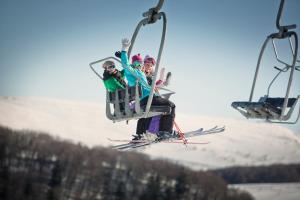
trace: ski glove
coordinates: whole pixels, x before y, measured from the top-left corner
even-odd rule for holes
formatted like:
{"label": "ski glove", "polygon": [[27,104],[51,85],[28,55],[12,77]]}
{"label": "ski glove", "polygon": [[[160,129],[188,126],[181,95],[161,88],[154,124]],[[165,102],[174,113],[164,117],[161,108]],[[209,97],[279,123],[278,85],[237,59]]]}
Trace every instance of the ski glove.
{"label": "ski glove", "polygon": [[116,54],[115,55],[116,57],[121,59],[121,53],[122,52],[118,51],[114,53]]}
{"label": "ski glove", "polygon": [[129,46],[131,45],[131,41],[130,43],[129,39],[125,38],[123,39],[122,40],[122,51],[128,51]]}

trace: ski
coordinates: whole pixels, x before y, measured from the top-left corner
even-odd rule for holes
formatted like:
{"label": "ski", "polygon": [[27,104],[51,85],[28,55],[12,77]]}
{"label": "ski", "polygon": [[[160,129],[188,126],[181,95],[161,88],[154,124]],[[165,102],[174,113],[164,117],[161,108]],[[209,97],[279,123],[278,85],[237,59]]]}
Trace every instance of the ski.
{"label": "ski", "polygon": [[[130,140],[122,139],[124,140],[114,139],[108,138],[109,141],[114,142],[127,142],[127,143],[114,146],[113,147],[125,146],[131,144],[140,144],[155,141],[153,140],[146,140],[148,139],[140,140]],[[174,139],[170,141],[168,140],[163,140],[159,142],[168,143],[182,143],[182,139],[174,138],[172,137],[167,139]],[[207,144],[210,142],[188,142],[188,144]]]}
{"label": "ski", "polygon": [[[147,146],[152,144],[159,143],[172,143],[176,144],[178,143],[182,143],[182,139],[177,138],[173,137],[169,137],[171,138],[168,138],[160,140],[149,140],[145,139],[137,140],[117,140],[109,138],[108,139],[109,141],[114,142],[126,142],[128,143],[112,146],[113,149],[121,150],[125,150],[136,149]],[[206,135],[211,134],[220,133],[224,131],[225,130],[225,126],[221,127],[216,126],[209,129],[205,130],[202,128],[197,130],[184,133],[185,138],[189,138],[193,137]],[[210,142],[203,142],[199,143],[195,142],[187,142],[187,144],[207,144]]]}
{"label": "ski", "polygon": [[[178,141],[178,138],[168,138],[164,140],[146,141],[144,140],[140,142],[132,143],[127,143],[123,145],[118,145],[112,148],[114,148],[120,150],[125,150],[136,149],[153,144],[158,143],[165,141],[167,141],[170,139],[177,139]],[[185,138],[188,138],[197,136],[206,135],[210,134],[223,132],[225,129],[225,127],[218,127],[216,126],[212,128],[206,130],[200,129],[194,131],[188,132],[185,133]],[[181,141],[180,143],[182,143]]]}
{"label": "ski", "polygon": [[122,149],[132,146],[144,143],[148,143],[154,140],[145,139],[135,140],[121,139],[123,140],[117,139],[106,138],[111,142],[125,142],[125,143],[118,145],[110,146],[114,149]]}
{"label": "ski", "polygon": [[198,136],[206,135],[210,134],[214,134],[222,132],[225,130],[225,126],[221,127],[218,127],[216,126],[212,128],[206,130],[200,129],[193,131],[185,133],[184,134],[185,138],[188,138]]}
{"label": "ski", "polygon": [[[183,144],[183,142],[181,140],[177,141],[172,141],[164,140],[158,141],[160,140],[156,140],[154,141],[150,141],[147,143],[143,143],[137,144],[130,146],[125,146],[117,149],[120,150],[129,150],[136,149],[147,146],[157,143],[161,143],[178,144]],[[209,144],[209,142],[188,142],[184,145],[193,144],[197,145],[204,144]]]}
{"label": "ski", "polygon": [[120,150],[130,150],[138,148],[152,144],[156,142],[157,141],[150,141],[146,143],[140,143],[139,145],[139,143],[128,145],[130,146],[123,146],[115,149]]}

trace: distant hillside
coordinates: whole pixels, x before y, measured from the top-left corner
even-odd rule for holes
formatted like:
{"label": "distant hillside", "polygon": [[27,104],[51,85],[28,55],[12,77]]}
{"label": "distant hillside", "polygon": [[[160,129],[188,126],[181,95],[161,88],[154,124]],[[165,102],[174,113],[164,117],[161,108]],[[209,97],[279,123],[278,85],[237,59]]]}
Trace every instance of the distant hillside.
{"label": "distant hillside", "polygon": [[300,164],[274,164],[276,165],[262,166],[252,166],[244,167],[240,166],[221,169],[210,171],[215,174],[220,176],[230,184],[253,183],[281,183],[296,182],[300,182]]}
{"label": "distant hillside", "polygon": [[[300,137],[292,131],[279,125],[255,122],[241,119],[219,118],[204,116],[186,115],[182,113],[176,113],[176,121],[180,126],[183,131],[195,130],[201,127],[208,128],[218,125],[220,126],[225,125],[226,129],[224,133],[192,138],[189,141],[200,142],[209,142],[209,144],[203,145],[190,145],[186,146],[181,144],[159,144],[148,147],[142,151],[153,158],[165,158],[170,159],[195,169],[215,169],[233,166],[268,165],[278,163],[286,164],[295,163],[300,163]],[[130,121],[128,126],[125,122],[113,123],[105,117],[105,106],[99,103],[81,102],[29,97],[0,97],[0,125],[12,128],[16,130],[26,129],[47,132],[53,136],[57,136],[92,147],[97,145],[108,146],[114,144],[109,142],[106,138],[121,139],[130,139],[131,135],[135,133],[136,120]]]}
{"label": "distant hillside", "polygon": [[210,173],[204,172],[196,172],[181,166],[173,164],[164,160],[151,160],[147,156],[137,153],[124,153],[102,147],[97,147],[89,148],[80,144],[75,145],[70,142],[58,140],[46,134],[28,131],[16,131],[6,128],[0,127],[0,200],[58,200],[62,199],[75,200],[112,199],[132,200],[139,199],[147,200],[164,199],[186,199],[190,200],[194,199],[237,200],[249,200],[253,199],[248,193],[242,192],[235,189],[228,189],[226,183],[220,178]]}

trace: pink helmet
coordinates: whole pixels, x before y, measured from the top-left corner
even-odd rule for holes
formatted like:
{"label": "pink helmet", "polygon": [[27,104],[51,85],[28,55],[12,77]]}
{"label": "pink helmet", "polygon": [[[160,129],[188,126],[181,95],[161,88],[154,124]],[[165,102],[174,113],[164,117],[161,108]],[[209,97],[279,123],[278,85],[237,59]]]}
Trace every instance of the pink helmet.
{"label": "pink helmet", "polygon": [[154,58],[149,56],[150,55],[146,55],[144,59],[144,63],[152,63],[150,64],[155,65],[156,63],[156,62]]}
{"label": "pink helmet", "polygon": [[132,56],[132,62],[133,64],[136,60],[137,61],[141,63],[143,62],[142,56],[139,54]]}

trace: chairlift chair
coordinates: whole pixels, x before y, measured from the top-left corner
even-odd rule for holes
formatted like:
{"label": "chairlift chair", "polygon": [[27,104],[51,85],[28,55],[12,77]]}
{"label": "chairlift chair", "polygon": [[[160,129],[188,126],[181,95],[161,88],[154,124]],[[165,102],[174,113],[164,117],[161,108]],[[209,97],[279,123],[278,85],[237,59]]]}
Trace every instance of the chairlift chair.
{"label": "chairlift chair", "polygon": [[[171,112],[171,108],[167,106],[151,106],[152,101],[154,93],[155,85],[156,80],[159,69],[160,60],[164,45],[166,30],[166,14],[163,12],[159,12],[163,4],[164,0],[159,0],[159,1],[156,7],[150,8],[147,12],[143,13],[143,18],[138,24],[135,30],[131,39],[131,45],[128,51],[128,57],[130,57],[131,52],[134,45],[135,40],[141,27],[146,25],[155,23],[158,20],[163,19],[163,27],[160,45],[154,74],[150,92],[148,100],[146,106],[140,106],[140,98],[141,90],[140,86],[141,80],[137,77],[137,81],[135,86],[131,87],[127,87],[124,89],[119,89],[114,92],[110,92],[106,90],[106,117],[114,122],[127,121],[133,119],[145,118],[159,115],[168,114]],[[93,68],[93,65],[103,62],[107,60],[113,60],[121,63],[121,61],[114,57],[108,57],[103,59],[90,63],[90,67],[97,76],[101,79],[103,79],[101,75]],[[134,109],[131,108],[130,103],[134,100]],[[167,98],[168,97],[175,92],[168,90],[171,92],[167,94]],[[120,108],[120,104],[123,104],[123,109]],[[114,105],[112,110],[111,105]]]}
{"label": "chairlift chair", "polygon": [[[295,124],[298,120],[300,115],[300,105],[299,107],[299,111],[295,121],[289,121],[298,102],[300,98],[300,94],[296,97],[290,98],[290,92],[291,86],[293,79],[295,70],[300,71],[300,67],[295,64],[300,62],[297,58],[298,54],[298,37],[296,32],[289,30],[291,29],[295,29],[296,25],[280,26],[280,20],[284,4],[284,0],[281,0],[279,9],[277,15],[276,24],[278,32],[269,35],[264,42],[260,52],[255,73],[250,96],[248,101],[238,101],[231,103],[232,107],[239,111],[243,115],[247,118],[258,119],[264,119],[270,122],[275,123]],[[271,40],[273,48],[277,61],[285,66],[284,68],[280,68],[276,66],[274,68],[279,71],[273,79],[269,85],[268,89],[267,94],[259,99],[258,102],[253,102],[252,100],[256,82],[263,54],[267,45]],[[287,87],[285,97],[269,97],[270,89],[272,85],[279,75],[289,71],[290,73]],[[276,48],[275,39],[280,40],[288,38],[293,58],[291,65],[279,59],[278,53]],[[291,38],[294,37],[294,46],[291,39]]]}

